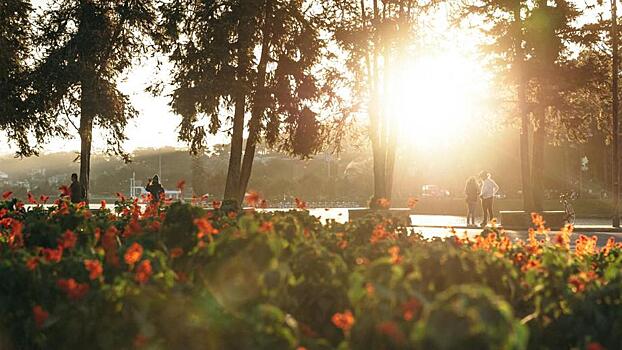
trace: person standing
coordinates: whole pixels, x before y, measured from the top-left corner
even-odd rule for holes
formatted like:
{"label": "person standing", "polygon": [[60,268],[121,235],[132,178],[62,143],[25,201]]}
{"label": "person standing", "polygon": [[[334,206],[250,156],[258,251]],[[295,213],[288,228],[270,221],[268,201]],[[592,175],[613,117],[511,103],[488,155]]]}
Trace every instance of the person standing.
{"label": "person standing", "polygon": [[488,220],[493,218],[493,199],[495,195],[499,189],[499,187],[491,177],[491,174],[485,171],[481,171],[479,175],[482,183],[480,194],[481,201],[482,205],[483,215],[483,220],[481,224],[482,228],[486,226],[488,222]]}
{"label": "person standing", "polygon": [[145,187],[146,191],[150,193],[152,197],[152,202],[154,203],[159,201],[161,196],[165,191],[161,184],[159,182],[159,178],[157,174],[153,176],[153,178],[149,180],[147,186]]}
{"label": "person standing", "polygon": [[71,176],[71,184],[69,189],[70,191],[70,197],[71,203],[80,203],[85,201],[86,199],[86,190],[82,184],[78,181],[78,176],[76,173],[72,173]]}
{"label": "person standing", "polygon": [[479,186],[475,177],[471,175],[467,180],[465,188],[466,201],[467,205],[467,227],[475,226],[475,215],[478,199],[480,192]]}

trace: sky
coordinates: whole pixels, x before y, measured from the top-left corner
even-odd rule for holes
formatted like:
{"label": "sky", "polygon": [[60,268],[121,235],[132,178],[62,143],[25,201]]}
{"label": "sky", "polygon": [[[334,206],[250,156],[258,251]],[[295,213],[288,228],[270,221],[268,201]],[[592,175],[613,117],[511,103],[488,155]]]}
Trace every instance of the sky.
{"label": "sky", "polygon": [[[469,101],[473,101],[473,95],[487,95],[488,88],[479,77],[484,76],[483,63],[477,56],[477,50],[481,36],[476,34],[476,29],[466,31],[454,30],[453,34],[446,20],[446,14],[441,10],[429,24],[429,29],[441,33],[434,44],[437,48],[434,52],[424,55],[402,71],[398,78],[403,82],[399,86],[398,100],[408,102],[404,104],[398,101],[394,107],[401,111],[408,110],[409,116],[399,113],[408,126],[404,131],[419,130],[421,135],[429,135],[425,138],[419,138],[419,146],[430,145],[438,131],[453,125],[455,133],[460,133],[467,124],[474,122],[470,119],[475,113],[464,114],[465,108],[471,108]],[[128,122],[126,130],[127,140],[124,144],[126,152],[141,148],[154,148],[165,147],[186,148],[185,144],[177,140],[180,117],[174,114],[168,105],[169,101],[166,90],[162,96],[154,96],[144,90],[156,79],[167,81],[170,68],[166,61],[159,72],[156,68],[156,58],[150,57],[143,60],[120,78],[120,90],[129,96],[131,103],[138,112],[138,117]],[[52,140],[43,146],[43,152],[79,151],[80,143],[76,130],[70,130],[74,138],[65,140],[61,139]],[[97,152],[104,149],[105,143],[101,131],[96,129],[93,138],[93,151]],[[434,113],[438,118],[426,118],[435,122],[424,125],[417,124],[418,116]],[[412,100],[416,96],[423,97],[419,102],[419,110],[414,112],[407,109],[412,107]],[[211,136],[211,144],[227,142],[225,135]],[[14,152],[6,143],[0,143],[0,154],[10,154]],[[46,6],[49,0],[34,0],[33,5],[40,8]],[[454,119],[461,111],[463,116],[459,121]],[[443,101],[452,101],[452,105],[448,105]]]}

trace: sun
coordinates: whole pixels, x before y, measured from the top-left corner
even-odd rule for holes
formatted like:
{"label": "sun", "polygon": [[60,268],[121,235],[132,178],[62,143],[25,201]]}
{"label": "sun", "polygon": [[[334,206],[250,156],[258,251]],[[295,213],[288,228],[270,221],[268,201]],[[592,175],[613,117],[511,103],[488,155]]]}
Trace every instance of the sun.
{"label": "sun", "polygon": [[415,146],[419,149],[431,149],[460,140],[463,135],[471,133],[482,125],[486,106],[486,98],[490,93],[489,76],[482,63],[471,57],[453,52],[445,52],[421,57],[400,68],[392,82],[386,106],[391,119],[399,125],[400,137],[411,146]]}

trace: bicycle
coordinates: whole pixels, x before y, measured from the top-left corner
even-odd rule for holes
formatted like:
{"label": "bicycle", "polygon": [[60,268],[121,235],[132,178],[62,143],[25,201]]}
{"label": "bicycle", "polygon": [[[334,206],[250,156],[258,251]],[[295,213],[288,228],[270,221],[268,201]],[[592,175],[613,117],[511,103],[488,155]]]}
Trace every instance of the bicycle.
{"label": "bicycle", "polygon": [[571,225],[574,225],[576,217],[574,209],[571,202],[577,199],[577,195],[575,191],[570,191],[560,195],[560,202],[564,205],[565,216],[564,218],[566,222]]}

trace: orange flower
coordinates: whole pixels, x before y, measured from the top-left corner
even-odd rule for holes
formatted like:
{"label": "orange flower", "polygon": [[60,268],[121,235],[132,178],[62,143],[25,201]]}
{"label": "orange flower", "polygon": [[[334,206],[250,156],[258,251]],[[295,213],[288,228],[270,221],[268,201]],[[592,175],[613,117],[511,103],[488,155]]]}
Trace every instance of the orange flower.
{"label": "orange flower", "polygon": [[386,336],[390,338],[394,343],[399,344],[403,344],[406,342],[405,335],[397,324],[393,321],[384,321],[379,324],[376,327],[377,332]]}
{"label": "orange flower", "polygon": [[27,192],[27,200],[29,204],[37,204],[37,202],[34,196],[31,192]]}
{"label": "orange flower", "polygon": [[132,218],[129,223],[125,226],[123,236],[126,238],[136,234],[140,234],[142,232],[142,228],[140,224],[136,218]]}
{"label": "orange flower", "polygon": [[355,322],[355,319],[353,315],[350,310],[346,310],[345,312],[341,313],[335,313],[332,317],[331,321],[336,327],[341,329],[345,332],[347,332],[351,329]]}
{"label": "orange flower", "polygon": [[59,191],[61,192],[61,196],[64,197],[68,197],[70,196],[70,192],[69,188],[65,185],[63,185],[59,187]]}
{"label": "orange flower", "polygon": [[143,247],[139,244],[135,242],[126,250],[124,257],[125,262],[129,265],[133,265],[137,262],[139,261],[142,256],[143,252]]}
{"label": "orange flower", "polygon": [[75,247],[77,241],[77,237],[71,230],[67,230],[59,240],[59,244],[65,249],[71,249]]}
{"label": "orange flower", "polygon": [[99,260],[84,260],[84,265],[87,271],[89,271],[89,278],[92,280],[98,279],[101,276],[103,272],[103,268]]}
{"label": "orange flower", "polygon": [[215,209],[220,209],[222,204],[222,202],[220,201],[215,200],[213,201],[212,202],[212,207]]}
{"label": "orange flower", "polygon": [[398,264],[402,261],[402,257],[399,255],[400,251],[400,248],[397,246],[391,246],[388,251],[391,256],[391,263],[394,264]]}
{"label": "orange flower", "polygon": [[375,293],[375,288],[373,284],[374,283],[368,282],[365,285],[366,293],[368,297],[372,297]]}
{"label": "orange flower", "polygon": [[347,248],[348,245],[348,241],[344,239],[341,239],[338,243],[338,247],[343,250]]}
{"label": "orange flower", "polygon": [[73,300],[78,300],[84,297],[88,293],[89,289],[89,285],[85,283],[78,283],[73,277],[68,279],[59,279],[57,282],[57,286],[66,293],[69,298]]}
{"label": "orange flower", "polygon": [[411,210],[415,208],[416,204],[418,203],[418,199],[412,197],[408,199],[407,205]]}
{"label": "orange flower", "polygon": [[371,237],[370,236],[370,241],[373,245],[379,241],[390,238],[393,238],[393,236],[390,232],[386,231],[383,225],[382,224],[378,224],[373,231]]}
{"label": "orange flower", "polygon": [[211,236],[215,234],[218,234],[218,230],[213,227],[211,223],[208,219],[204,217],[205,218],[194,219],[194,223],[197,227],[199,231],[197,234],[197,238],[201,240],[204,236],[208,236],[211,240]]}
{"label": "orange flower", "polygon": [[270,221],[263,221],[259,229],[260,232],[267,233],[272,231],[273,229],[273,223]]}
{"label": "orange flower", "polygon": [[597,342],[591,342],[586,345],[586,350],[606,350],[606,348],[599,343]]}
{"label": "orange flower", "polygon": [[170,257],[174,259],[175,258],[179,257],[179,256],[183,255],[184,252],[182,248],[178,247],[174,247],[176,248],[171,249],[170,253]]}
{"label": "orange flower", "polygon": [[142,334],[138,333],[134,338],[133,342],[133,346],[136,348],[141,348],[145,346],[147,344],[148,338]]}
{"label": "orange flower", "polygon": [[31,271],[34,271],[37,267],[39,263],[39,259],[36,257],[32,257],[27,260],[26,265],[27,269]]}
{"label": "orange flower", "polygon": [[63,247],[58,245],[57,249],[45,248],[42,249],[42,253],[44,257],[47,262],[52,262],[57,263],[61,261],[63,253]]}
{"label": "orange flower", "polygon": [[245,200],[250,206],[254,207],[258,204],[260,200],[260,196],[258,192],[255,191],[251,191],[245,195]]}
{"label": "orange flower", "polygon": [[45,310],[39,305],[35,305],[32,309],[34,321],[37,328],[42,328],[46,321],[49,317],[49,313]]}
{"label": "orange flower", "polygon": [[135,273],[135,280],[139,283],[141,284],[145,284],[149,279],[152,274],[152,267],[150,261],[151,260],[143,260],[138,266]]}
{"label": "orange flower", "polygon": [[185,180],[181,180],[177,182],[177,188],[179,191],[183,193],[185,186],[186,182]]}
{"label": "orange flower", "polygon": [[303,201],[296,197],[295,200],[296,208],[304,210],[307,209],[307,203],[304,201]]}
{"label": "orange flower", "polygon": [[149,228],[154,231],[159,231],[161,227],[161,222],[156,220],[149,225]]}
{"label": "orange flower", "polygon": [[381,198],[377,200],[377,204],[379,208],[384,209],[388,209],[390,206],[390,202],[388,199],[384,198]]}
{"label": "orange flower", "polygon": [[422,305],[420,301],[416,298],[411,298],[405,303],[401,306],[403,319],[406,321],[410,321],[411,320],[418,314],[422,307]]}
{"label": "orange flower", "polygon": [[606,245],[601,249],[601,251],[606,257],[610,252],[611,250],[615,248],[615,239],[614,237],[610,237],[607,241]]}

